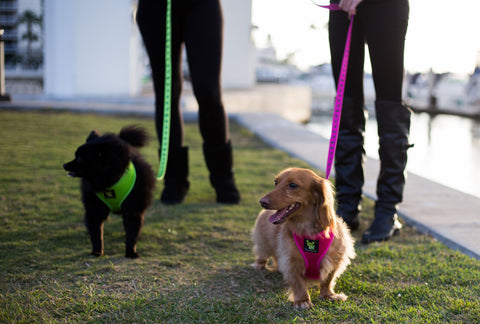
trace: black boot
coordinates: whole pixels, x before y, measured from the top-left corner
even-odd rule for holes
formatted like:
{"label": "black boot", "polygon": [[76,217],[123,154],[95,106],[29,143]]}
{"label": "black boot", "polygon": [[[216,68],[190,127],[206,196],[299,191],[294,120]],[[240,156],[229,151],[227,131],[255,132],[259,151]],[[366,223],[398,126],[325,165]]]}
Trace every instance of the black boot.
{"label": "black boot", "polygon": [[364,182],[364,173],[363,166],[365,158],[364,141],[364,137],[366,117],[367,113],[362,100],[358,100],[353,98],[345,97],[343,102],[340,126],[335,157],[335,184],[337,203],[337,214],[344,220],[351,230],[357,229],[359,225],[359,218],[360,204],[362,197],[362,189]]}
{"label": "black boot", "polygon": [[221,146],[213,147],[209,147],[204,144],[203,149],[206,164],[210,174],[209,178],[212,185],[216,192],[216,200],[218,203],[233,204],[238,204],[240,201],[240,194],[236,187],[233,172],[233,158],[231,142],[229,142]]}
{"label": "black boot", "polygon": [[183,202],[190,186],[188,180],[188,147],[179,147],[181,148],[169,150],[168,160],[164,180],[164,188],[160,198],[163,204],[177,204]]}
{"label": "black boot", "polygon": [[407,149],[411,146],[408,141],[411,111],[400,102],[386,101],[377,100],[375,105],[378,128],[379,141],[380,172],[377,182],[377,200],[375,206],[375,218],[369,229],[363,234],[362,243],[367,243],[387,240],[399,231],[403,227],[398,220],[397,211],[397,205],[402,201],[405,182],[405,169],[407,161]]}

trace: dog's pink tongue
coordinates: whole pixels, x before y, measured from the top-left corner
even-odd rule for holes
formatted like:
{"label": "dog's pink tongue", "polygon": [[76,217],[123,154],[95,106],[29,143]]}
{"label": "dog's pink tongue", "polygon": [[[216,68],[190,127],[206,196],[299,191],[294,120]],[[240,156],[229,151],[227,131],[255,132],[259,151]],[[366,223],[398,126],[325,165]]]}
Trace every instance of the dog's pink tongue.
{"label": "dog's pink tongue", "polygon": [[283,222],[286,214],[287,208],[283,208],[285,209],[278,210],[273,214],[269,217],[269,222],[275,224],[277,224]]}

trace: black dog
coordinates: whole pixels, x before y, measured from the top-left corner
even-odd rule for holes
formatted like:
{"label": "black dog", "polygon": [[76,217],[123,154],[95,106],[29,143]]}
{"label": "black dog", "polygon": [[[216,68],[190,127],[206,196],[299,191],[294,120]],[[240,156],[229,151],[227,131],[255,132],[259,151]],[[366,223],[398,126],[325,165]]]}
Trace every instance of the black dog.
{"label": "black dog", "polygon": [[128,126],[123,128],[118,136],[110,133],[100,136],[96,131],[92,131],[84,144],[77,149],[74,160],[63,165],[64,169],[69,172],[69,176],[82,178],[81,188],[82,192],[82,198],[85,210],[85,223],[89,233],[92,244],[92,254],[96,256],[103,256],[103,225],[110,211],[122,214],[124,227],[126,234],[126,249],[125,256],[132,259],[140,257],[136,251],[136,245],[143,223],[145,210],[151,202],[155,181],[153,170],[136,149],[145,145],[147,140],[147,134],[144,129],[134,126]]}

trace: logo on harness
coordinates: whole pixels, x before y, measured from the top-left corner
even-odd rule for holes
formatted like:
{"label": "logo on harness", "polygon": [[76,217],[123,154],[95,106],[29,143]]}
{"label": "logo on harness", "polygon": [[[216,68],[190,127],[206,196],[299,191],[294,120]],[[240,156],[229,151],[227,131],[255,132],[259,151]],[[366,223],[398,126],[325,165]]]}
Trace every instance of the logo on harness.
{"label": "logo on harness", "polygon": [[102,192],[105,199],[116,199],[116,197],[115,190],[113,189],[109,189],[111,190],[106,190]]}
{"label": "logo on harness", "polygon": [[312,240],[305,238],[304,241],[304,251],[307,252],[314,253],[318,253],[319,245],[319,241],[317,240]]}

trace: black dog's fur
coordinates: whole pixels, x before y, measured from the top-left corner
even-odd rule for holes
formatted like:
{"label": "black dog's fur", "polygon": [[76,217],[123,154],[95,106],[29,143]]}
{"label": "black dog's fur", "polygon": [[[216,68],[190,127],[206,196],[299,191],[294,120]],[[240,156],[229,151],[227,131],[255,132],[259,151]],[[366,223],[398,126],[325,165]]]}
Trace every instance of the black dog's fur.
{"label": "black dog's fur", "polygon": [[136,148],[144,146],[147,141],[147,134],[144,129],[134,126],[123,127],[118,137],[110,132],[102,136],[96,131],[92,131],[83,145],[78,148],[75,154],[75,159],[63,165],[65,170],[69,172],[69,176],[82,178],[81,190],[85,213],[85,223],[89,233],[92,244],[92,254],[96,256],[103,256],[103,225],[110,211],[108,207],[96,196],[96,192],[100,192],[113,185],[121,178],[129,164],[131,160],[136,168],[136,181],[130,194],[122,204],[121,211],[126,237],[126,246],[125,257],[134,259],[140,257],[136,251],[136,245],[144,219],[145,210],[150,205],[155,184],[155,178],[152,168],[142,157]]}

